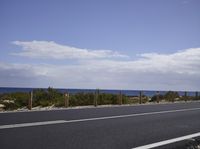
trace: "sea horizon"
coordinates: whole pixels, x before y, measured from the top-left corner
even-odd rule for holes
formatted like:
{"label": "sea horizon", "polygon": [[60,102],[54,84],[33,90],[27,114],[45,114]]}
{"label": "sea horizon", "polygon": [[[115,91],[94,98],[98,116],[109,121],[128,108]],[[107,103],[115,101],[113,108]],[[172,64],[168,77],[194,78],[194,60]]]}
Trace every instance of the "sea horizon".
{"label": "sea horizon", "polygon": [[[52,88],[57,90],[62,93],[64,93],[66,92],[70,94],[83,93],[94,93],[97,89],[102,93],[119,94],[121,90],[121,93],[127,96],[138,96],[140,92],[141,91],[143,95],[149,96],[150,97],[154,96],[158,91],[160,93],[158,94],[164,95],[166,92],[171,91],[178,92],[180,96],[184,96],[185,92],[187,92],[187,95],[190,96],[195,96],[195,93],[200,91],[189,91],[165,90],[152,90],[132,89],[134,90],[126,89],[104,89],[98,88],[94,89],[88,88],[89,89],[79,88],[56,88],[52,87]],[[6,93],[23,92],[30,92],[36,89],[44,89],[44,90],[48,89],[48,87],[44,88],[46,87],[0,87],[0,94]]]}

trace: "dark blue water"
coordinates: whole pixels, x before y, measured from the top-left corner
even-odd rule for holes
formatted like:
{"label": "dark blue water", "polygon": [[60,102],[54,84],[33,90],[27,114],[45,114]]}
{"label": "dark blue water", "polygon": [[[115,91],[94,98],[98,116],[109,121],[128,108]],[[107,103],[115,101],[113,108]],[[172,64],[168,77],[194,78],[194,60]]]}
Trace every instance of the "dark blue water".
{"label": "dark blue water", "polygon": [[[22,92],[29,92],[35,89],[38,89],[36,88],[21,88],[5,87],[0,87],[0,94],[5,93]],[[68,92],[68,93],[72,94],[84,92],[85,93],[93,93],[97,90],[93,89],[61,89],[57,88],[59,89],[55,89],[62,93]],[[123,94],[127,96],[138,96],[140,91],[138,90],[121,90],[122,94]],[[142,90],[143,95],[145,95],[151,97],[156,94],[156,91],[144,90]],[[100,90],[100,93],[104,93],[119,94],[120,92],[120,90],[102,90],[104,89]],[[187,95],[190,96],[195,96],[195,92],[189,91],[191,92],[187,92]],[[179,95],[182,96],[184,95],[184,92],[182,91],[178,91]],[[160,94],[164,95],[167,91],[159,91]],[[46,90],[48,88],[42,88]]]}

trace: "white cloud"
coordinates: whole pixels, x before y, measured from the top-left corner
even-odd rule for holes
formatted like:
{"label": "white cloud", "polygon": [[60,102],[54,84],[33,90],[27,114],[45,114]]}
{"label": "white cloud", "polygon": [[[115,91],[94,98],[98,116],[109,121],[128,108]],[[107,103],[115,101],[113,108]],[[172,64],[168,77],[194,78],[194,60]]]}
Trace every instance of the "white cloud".
{"label": "white cloud", "polygon": [[[107,56],[100,56],[104,58],[86,57],[75,57],[75,64],[69,63],[60,65],[56,64],[24,64],[0,63],[0,83],[3,86],[16,86],[17,83],[22,86],[43,87],[52,86],[57,87],[80,88],[95,88],[130,89],[142,89],[173,90],[200,90],[200,48],[192,48],[169,54],[145,53],[138,55],[136,60],[124,59],[112,59],[113,56],[108,56],[111,54],[106,54]],[[38,49],[38,51],[42,51],[43,49],[31,47],[28,43],[28,53],[30,55],[29,50],[34,51],[33,49]],[[24,51],[18,54],[22,55],[26,53],[26,46],[23,44]],[[60,46],[58,44],[52,43],[56,45],[56,48]],[[32,45],[37,47],[37,43]],[[89,52],[94,53],[91,49]],[[41,58],[38,54],[36,57]],[[48,58],[52,56],[48,56]]]}
{"label": "white cloud", "polygon": [[144,69],[153,69],[157,71],[164,72],[182,73],[185,74],[200,74],[200,48],[193,48],[184,50],[171,54],[163,54],[151,53],[141,54],[141,57],[143,57],[134,63],[137,63],[139,68],[141,68],[141,64],[142,65]]}
{"label": "white cloud", "polygon": [[186,73],[182,74],[179,74],[175,72],[167,72],[163,73],[155,71],[149,71],[150,69],[146,71],[141,70],[132,68],[131,69],[125,68],[115,64],[107,63],[108,65],[103,64],[95,65],[87,63],[88,64],[72,65],[65,65],[59,66],[55,65],[35,64],[37,65],[10,64],[6,66],[3,63],[4,68],[0,66],[0,81],[2,86],[10,86],[39,87],[44,87],[51,86],[56,87],[79,88],[96,88],[119,89],[146,89],[169,90],[197,90],[200,88],[199,83],[199,74],[190,74]]}
{"label": "white cloud", "polygon": [[115,51],[107,50],[94,50],[82,49],[69,46],[63,45],[58,44],[52,41],[32,41],[28,42],[20,41],[14,41],[13,44],[22,47],[22,51],[18,52],[12,53],[14,55],[23,56],[33,58],[40,58],[67,59],[86,59],[105,58],[121,58],[128,57],[128,56],[121,54]]}
{"label": "white cloud", "polygon": [[199,74],[200,76],[200,48],[193,48],[184,50],[171,54],[166,54],[148,53],[140,54],[137,60],[122,61],[112,60],[93,60],[92,63],[96,66],[104,68],[108,68],[112,70],[118,71],[133,72],[145,72],[150,73],[148,72],[161,73],[167,73],[188,74]]}

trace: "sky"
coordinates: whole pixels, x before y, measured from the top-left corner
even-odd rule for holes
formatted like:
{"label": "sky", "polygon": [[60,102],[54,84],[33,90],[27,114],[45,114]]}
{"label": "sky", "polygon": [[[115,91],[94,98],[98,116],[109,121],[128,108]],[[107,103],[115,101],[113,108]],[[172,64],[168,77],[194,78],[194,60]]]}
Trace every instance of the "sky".
{"label": "sky", "polygon": [[47,87],[49,86],[57,88],[122,89],[141,90],[177,90],[200,91],[200,0],[19,0],[15,1],[11,0],[0,0],[0,87]]}

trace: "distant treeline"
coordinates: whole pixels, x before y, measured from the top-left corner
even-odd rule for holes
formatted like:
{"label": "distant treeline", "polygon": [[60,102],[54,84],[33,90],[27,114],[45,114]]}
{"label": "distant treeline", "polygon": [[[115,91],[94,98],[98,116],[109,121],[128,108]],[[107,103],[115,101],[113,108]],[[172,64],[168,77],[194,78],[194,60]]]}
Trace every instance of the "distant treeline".
{"label": "distant treeline", "polygon": [[[66,105],[72,107],[74,106],[97,105],[106,105],[113,104],[111,105],[122,104],[133,104],[138,103],[155,102],[166,101],[173,102],[179,100],[198,100],[200,99],[198,95],[198,92],[195,97],[191,96],[187,96],[187,94],[184,95],[186,96],[179,96],[178,92],[169,91],[164,95],[160,95],[159,93],[155,95],[151,98],[141,94],[141,97],[129,97],[122,94],[117,95],[119,94],[102,93],[98,91],[95,93],[86,93],[82,92],[74,94],[70,94],[67,96],[68,100],[68,105]],[[66,101],[66,94],[64,94],[53,88],[49,87],[47,90],[43,89],[34,89],[32,93],[32,106],[35,107],[39,106],[42,107],[52,106],[57,107],[64,107],[66,106],[65,99]],[[15,109],[27,107],[29,103],[30,98],[30,93],[22,92],[17,92],[13,93],[6,93],[0,94],[0,108],[4,110],[13,110]]]}

